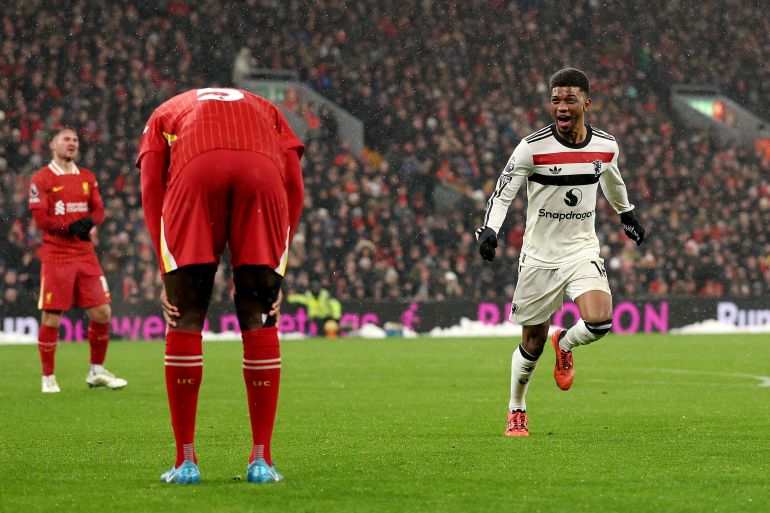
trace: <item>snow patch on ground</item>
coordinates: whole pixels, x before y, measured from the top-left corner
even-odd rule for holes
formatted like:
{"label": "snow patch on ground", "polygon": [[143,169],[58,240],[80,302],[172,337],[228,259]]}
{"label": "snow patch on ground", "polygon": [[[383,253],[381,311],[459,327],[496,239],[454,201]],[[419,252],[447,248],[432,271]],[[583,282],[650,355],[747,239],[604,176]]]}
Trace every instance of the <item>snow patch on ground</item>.
{"label": "snow patch on ground", "polygon": [[[436,327],[424,336],[440,338],[455,337],[521,337],[522,329],[520,325],[508,322],[500,324],[485,324],[479,321],[475,321],[462,317],[458,325],[444,328]],[[722,323],[712,319],[669,330],[670,334],[679,335],[702,334],[737,334],[770,333],[770,325],[752,326],[738,326]],[[372,324],[366,324],[354,335],[369,339],[381,339],[392,337],[415,338],[419,336],[415,331],[405,327],[391,328],[387,330]],[[21,334],[0,331],[0,345],[29,345],[38,343],[36,337],[29,334]],[[240,333],[231,331],[219,333],[208,332],[203,332],[203,341],[241,341]],[[303,334],[293,332],[279,334],[280,340],[300,340],[310,338]],[[559,327],[552,326],[550,333]]]}
{"label": "snow patch on ground", "polygon": [[395,326],[385,329],[376,325],[367,323],[363,325],[355,335],[363,338],[372,339],[382,339],[390,337],[409,338],[415,338],[419,335],[409,328],[400,326]]}
{"label": "snow patch on ground", "polygon": [[[207,331],[202,332],[203,337],[203,341],[242,341],[240,332],[229,331],[218,333]],[[290,333],[279,333],[279,340],[288,340],[303,339],[307,338],[304,334],[294,332]]]}
{"label": "snow patch on ground", "polygon": [[0,331],[0,345],[13,345],[36,344],[37,342],[37,338],[29,334],[19,334],[12,332],[6,332]]}
{"label": "snow patch on ground", "polygon": [[671,329],[668,333],[675,334],[739,334],[762,333],[770,333],[770,325],[748,326],[737,326],[720,322],[712,319],[693,324],[679,328]]}
{"label": "snow patch on ground", "polygon": [[[475,321],[462,317],[460,321],[459,325],[445,328],[436,327],[429,332],[427,336],[440,338],[453,337],[521,337],[522,333],[522,326],[510,322],[506,322],[501,324],[486,324],[479,321]],[[554,326],[550,327],[549,334],[555,330],[561,328]]]}

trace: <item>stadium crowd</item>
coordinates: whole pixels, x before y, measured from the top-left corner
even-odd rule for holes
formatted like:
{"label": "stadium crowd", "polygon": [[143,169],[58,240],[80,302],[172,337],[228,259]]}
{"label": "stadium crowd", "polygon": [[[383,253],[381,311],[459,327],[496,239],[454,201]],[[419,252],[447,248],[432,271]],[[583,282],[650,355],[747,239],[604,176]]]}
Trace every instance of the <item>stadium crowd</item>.
{"label": "stadium crowd", "polygon": [[[621,170],[650,238],[640,249],[623,236],[618,217],[603,199],[598,203],[597,227],[613,290],[619,297],[680,295],[759,297],[770,293],[770,245],[764,227],[770,224],[770,187],[766,178],[767,158],[737,145],[720,147],[710,133],[687,130],[679,124],[667,101],[671,83],[706,83],[715,85],[767,118],[766,94],[770,79],[756,63],[770,60],[770,46],[762,42],[770,23],[738,0],[633,4],[585,0],[566,13],[555,0],[420,2],[408,9],[395,0],[314,2],[230,1],[112,3],[105,0],[31,0],[3,10],[0,63],[0,236],[2,241],[0,296],[4,312],[36,300],[40,265],[33,256],[41,237],[26,207],[29,176],[48,161],[47,134],[55,125],[75,125],[82,144],[78,164],[96,172],[108,215],[98,230],[97,247],[114,301],[130,304],[159,297],[160,279],[141,213],[139,176],[132,163],[143,122],[158,103],[188,88],[231,85],[232,61],[245,50],[260,68],[299,70],[302,81],[365,121],[367,150],[355,155],[339,137],[333,117],[311,105],[298,107],[314,116],[303,161],[307,203],[293,248],[286,287],[302,291],[316,278],[339,299],[374,298],[437,300],[448,298],[510,299],[523,232],[525,198],[520,193],[508,215],[495,265],[482,265],[472,233],[481,224],[486,200],[517,141],[549,122],[544,106],[549,75],[566,64],[584,69],[592,80],[590,123],[615,135],[621,147]],[[223,265],[215,283],[214,301],[228,297],[231,272]],[[572,31],[546,17],[554,11],[571,20]]]}

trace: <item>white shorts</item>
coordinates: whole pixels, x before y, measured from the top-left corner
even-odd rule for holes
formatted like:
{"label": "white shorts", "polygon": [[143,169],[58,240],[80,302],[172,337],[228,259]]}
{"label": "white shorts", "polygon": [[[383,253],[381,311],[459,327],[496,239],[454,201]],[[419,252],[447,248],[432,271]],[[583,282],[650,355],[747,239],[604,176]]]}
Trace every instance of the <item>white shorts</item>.
{"label": "white shorts", "polygon": [[523,326],[540,324],[547,321],[553,313],[561,309],[564,295],[573,300],[585,292],[597,290],[611,294],[607,278],[603,259],[599,258],[595,260],[582,260],[568,266],[552,269],[540,268],[523,265],[519,266],[519,277],[513,297],[510,318],[513,322]]}

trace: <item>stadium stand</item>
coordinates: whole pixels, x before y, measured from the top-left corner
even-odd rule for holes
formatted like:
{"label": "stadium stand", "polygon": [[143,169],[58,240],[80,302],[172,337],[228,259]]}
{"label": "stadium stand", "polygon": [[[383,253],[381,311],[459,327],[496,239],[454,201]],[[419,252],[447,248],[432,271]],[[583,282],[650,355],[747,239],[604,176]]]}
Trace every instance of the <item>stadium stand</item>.
{"label": "stadium stand", "polygon": [[[757,64],[770,60],[770,46],[763,44],[770,22],[737,0],[629,3],[580,2],[567,14],[555,0],[438,2],[416,2],[410,10],[395,0],[346,2],[331,0],[308,3],[265,1],[144,2],[122,5],[103,0],[31,0],[3,10],[0,61],[0,225],[0,306],[9,313],[36,303],[39,267],[32,255],[41,239],[26,206],[28,178],[48,159],[47,132],[62,123],[76,126],[81,140],[81,165],[96,171],[108,214],[98,233],[98,250],[115,302],[130,304],[157,298],[160,282],[140,207],[139,176],[132,164],[143,122],[158,103],[187,88],[229,85],[235,57],[248,51],[258,67],[295,70],[308,85],[365,121],[367,150],[355,155],[339,137],[333,116],[309,104],[295,107],[312,121],[304,167],[307,198],[303,220],[294,243],[287,286],[302,291],[316,278],[340,300],[366,298],[429,300],[510,298],[523,229],[525,199],[518,197],[504,225],[497,266],[482,265],[472,235],[501,168],[520,138],[549,122],[543,107],[549,75],[565,64],[585,69],[592,80],[593,107],[589,122],[615,135],[621,147],[624,176],[650,236],[640,251],[622,235],[617,215],[600,199],[597,226],[614,293],[621,297],[684,295],[758,297],[770,293],[770,247],[765,228],[770,222],[769,153],[735,145],[719,147],[710,133],[689,131],[677,121],[668,103],[668,87],[674,83],[711,83],[767,120],[768,76]],[[214,302],[230,295],[230,271],[223,265],[216,279]],[[568,34],[547,12],[572,17],[584,30]],[[625,19],[635,19],[634,31],[626,31]]]}

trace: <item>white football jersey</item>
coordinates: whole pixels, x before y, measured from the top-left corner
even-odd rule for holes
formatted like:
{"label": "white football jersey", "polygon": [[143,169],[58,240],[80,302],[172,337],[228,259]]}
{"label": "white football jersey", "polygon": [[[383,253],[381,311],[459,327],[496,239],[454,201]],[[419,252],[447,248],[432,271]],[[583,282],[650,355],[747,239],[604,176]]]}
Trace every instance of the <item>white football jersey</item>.
{"label": "white football jersey", "polygon": [[612,135],[586,124],[587,132],[585,140],[577,145],[557,138],[555,125],[552,124],[522,139],[511,156],[497,183],[495,191],[488,200],[484,224],[498,232],[504,221],[510,204],[520,187],[526,182],[528,198],[526,225],[520,263],[543,268],[557,268],[579,259],[595,259],[599,257],[600,246],[595,230],[597,184],[601,185],[603,194],[619,214],[635,208],[629,202],[626,188],[618,168],[618,145]]}

